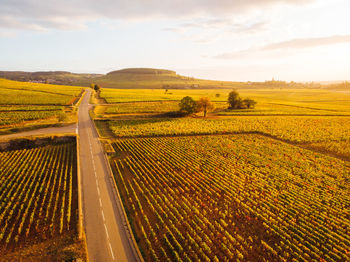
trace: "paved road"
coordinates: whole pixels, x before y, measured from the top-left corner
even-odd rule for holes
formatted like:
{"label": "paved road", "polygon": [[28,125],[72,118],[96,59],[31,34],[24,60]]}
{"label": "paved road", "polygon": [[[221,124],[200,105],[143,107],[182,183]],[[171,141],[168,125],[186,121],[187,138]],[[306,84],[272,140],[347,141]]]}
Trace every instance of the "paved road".
{"label": "paved road", "polygon": [[117,261],[137,261],[128,240],[127,232],[124,226],[119,207],[114,194],[112,182],[108,172],[108,168],[101,145],[98,139],[98,135],[88,113],[91,90],[88,90],[79,108],[79,123],[78,130],[80,138],[80,159],[82,183],[82,196],[84,220],[89,259],[92,262],[96,261],[100,262]]}
{"label": "paved road", "polygon": [[2,135],[0,136],[0,140],[4,140],[16,138],[20,137],[31,136],[41,135],[58,134],[63,134],[68,133],[66,134],[75,133],[76,131],[76,124],[74,124],[70,125],[61,127],[57,127],[43,128],[29,131],[16,133],[7,135]]}

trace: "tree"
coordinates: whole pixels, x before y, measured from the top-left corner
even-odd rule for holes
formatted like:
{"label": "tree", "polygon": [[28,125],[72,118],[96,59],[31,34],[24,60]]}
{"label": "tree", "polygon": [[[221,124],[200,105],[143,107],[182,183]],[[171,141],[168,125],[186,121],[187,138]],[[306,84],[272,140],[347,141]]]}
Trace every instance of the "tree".
{"label": "tree", "polygon": [[94,89],[97,93],[100,89],[100,86],[96,84],[94,85]]}
{"label": "tree", "polygon": [[202,97],[197,103],[197,109],[199,112],[202,111],[204,112],[204,117],[206,117],[208,111],[212,110],[216,107],[215,106],[210,100],[208,97]]}
{"label": "tree", "polygon": [[246,108],[251,109],[253,109],[257,103],[257,102],[252,99],[248,98],[247,98],[242,101]]}
{"label": "tree", "polygon": [[232,109],[236,109],[240,108],[241,104],[242,104],[241,99],[239,96],[238,92],[234,90],[232,90],[229,94],[228,98],[229,108]]}
{"label": "tree", "polygon": [[183,98],[182,99],[179,104],[180,110],[182,112],[186,114],[190,114],[195,113],[197,109],[197,105],[193,98],[188,96],[187,96]]}

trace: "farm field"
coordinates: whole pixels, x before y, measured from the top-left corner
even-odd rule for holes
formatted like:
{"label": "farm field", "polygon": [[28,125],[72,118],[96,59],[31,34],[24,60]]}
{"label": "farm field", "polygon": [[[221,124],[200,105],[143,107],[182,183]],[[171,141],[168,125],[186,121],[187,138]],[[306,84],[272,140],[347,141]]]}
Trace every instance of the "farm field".
{"label": "farm field", "polygon": [[2,94],[0,101],[0,133],[5,134],[15,132],[19,130],[31,129],[39,127],[44,127],[59,124],[72,123],[76,121],[76,115],[74,107],[72,105],[77,102],[83,90],[81,87],[76,87],[52,85],[11,81],[11,80],[0,79],[0,90]]}
{"label": "farm field", "polygon": [[[119,103],[111,105],[100,105],[95,107],[94,112],[97,115],[104,117],[110,118],[116,116],[131,114],[137,115],[146,114],[161,114],[177,112],[179,109],[179,101],[161,101],[157,102],[131,102]],[[216,110],[222,110],[227,108],[226,102],[214,102]]]}
{"label": "farm field", "polygon": [[146,261],[189,260],[212,261],[302,261],[348,261],[350,257],[350,169],[349,163],[262,136],[253,134],[210,136],[119,139],[112,141],[117,156],[112,160],[116,180],[142,251]]}
{"label": "farm field", "polygon": [[[65,246],[74,245],[77,240],[78,228],[78,204],[76,143],[74,138],[69,138],[65,141],[19,149],[8,149],[0,153],[0,257],[7,259],[14,259],[11,254],[36,245],[42,245],[53,240],[59,243],[63,241]],[[67,254],[61,249],[62,255],[52,254],[55,259],[67,259]],[[50,253],[41,251],[44,259],[50,260]],[[55,243],[51,243],[49,250],[53,251]],[[14,260],[26,258],[20,255]],[[30,252],[36,254],[35,249]]]}
{"label": "farm field", "polygon": [[226,133],[253,132],[259,132],[281,139],[297,143],[302,143],[328,141],[338,141],[347,140],[350,135],[350,117],[319,117],[297,116],[240,116],[238,117],[228,117],[217,119],[189,118],[176,118],[148,119],[109,121],[109,127],[117,137],[157,136],[172,135],[220,134]]}
{"label": "farm field", "polygon": [[[346,142],[349,138],[350,116],[350,95],[323,89],[276,89],[243,89],[239,90],[241,97],[250,97],[258,102],[254,109],[247,109],[231,110],[227,109],[227,94],[230,90],[209,89],[205,90],[168,90],[167,94],[162,90],[121,90],[101,89],[101,96],[106,91],[112,100],[119,103],[99,105],[95,106],[96,123],[101,135],[109,137],[126,137],[184,135],[209,134],[242,133],[256,132],[315,150],[350,160],[350,145]],[[202,113],[198,113],[194,117],[180,118],[167,117],[166,113],[174,110],[179,101],[162,100],[157,102],[144,102],[148,101],[177,97],[181,98],[187,95],[197,99],[203,96],[209,96],[216,105],[216,109],[206,118],[202,118]],[[128,102],[136,98],[145,101]]]}
{"label": "farm field", "polygon": [[[287,113],[290,110],[321,110],[335,114],[341,112],[350,114],[350,95],[330,91],[321,89],[274,89],[237,89],[242,97],[250,97],[258,102],[256,109],[259,110],[262,104],[264,109],[270,109],[278,106],[277,110],[281,110]],[[135,102],[150,101],[179,101],[185,96],[190,96],[197,100],[201,97],[205,96],[210,98],[213,102],[226,102],[228,94],[232,89],[201,89],[191,90],[171,89],[166,94],[164,90],[150,89],[140,89],[136,90],[124,89],[113,89],[101,88],[100,97],[106,100],[107,103]]]}
{"label": "farm field", "polygon": [[0,79],[0,90],[2,94],[0,101],[0,105],[71,105],[81,93],[82,87],[54,85],[43,84],[24,82],[20,82],[2,79]]}
{"label": "farm field", "polygon": [[[249,97],[258,102],[255,109],[228,110],[226,101],[229,90],[168,90],[168,94],[162,90],[101,90],[101,96],[109,103],[95,106],[95,122],[100,134],[106,140],[106,148],[112,145],[116,153],[109,152],[111,166],[137,241],[146,261],[341,261],[350,260],[350,142],[350,96],[322,89],[292,90],[268,89],[238,90],[241,97]],[[196,100],[207,95],[218,106],[205,119],[200,112],[188,117],[169,117],[166,113],[176,110],[179,100],[188,94]]]}

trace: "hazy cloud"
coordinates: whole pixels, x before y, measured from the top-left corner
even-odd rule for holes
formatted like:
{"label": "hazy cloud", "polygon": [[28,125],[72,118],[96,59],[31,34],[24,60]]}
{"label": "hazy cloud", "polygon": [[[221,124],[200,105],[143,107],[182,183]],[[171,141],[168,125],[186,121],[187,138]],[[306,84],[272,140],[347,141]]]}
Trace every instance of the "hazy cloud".
{"label": "hazy cloud", "polygon": [[240,24],[235,24],[234,23],[232,32],[236,33],[253,34],[261,32],[266,30],[267,28],[268,23],[264,21],[265,22],[258,22],[251,24],[242,23]]}
{"label": "hazy cloud", "polygon": [[[259,8],[265,8],[272,5],[281,4],[302,4],[313,2],[313,0],[208,0],[98,0],[63,0],[59,1],[55,0],[0,0],[0,27],[15,29],[36,30],[55,28],[64,30],[69,29],[83,28],[85,23],[97,19],[105,18],[114,19],[130,19],[181,18],[199,16],[209,16],[218,18],[207,22],[212,26],[219,25],[223,22],[219,17],[240,14],[250,9]],[[11,23],[4,21],[3,17],[11,17]]]}
{"label": "hazy cloud", "polygon": [[334,35],[336,36],[332,36],[313,38],[302,38],[270,44],[263,47],[262,50],[273,50],[289,48],[308,48],[320,46],[344,43],[350,42],[350,35]]}
{"label": "hazy cloud", "polygon": [[350,35],[336,35],[332,36],[313,38],[301,38],[269,44],[261,47],[255,48],[250,48],[242,50],[235,51],[230,53],[226,53],[220,54],[213,58],[226,59],[231,59],[236,58],[245,57],[249,55],[271,51],[279,51],[289,49],[300,49],[317,47],[322,46],[338,44],[345,43],[350,43]]}

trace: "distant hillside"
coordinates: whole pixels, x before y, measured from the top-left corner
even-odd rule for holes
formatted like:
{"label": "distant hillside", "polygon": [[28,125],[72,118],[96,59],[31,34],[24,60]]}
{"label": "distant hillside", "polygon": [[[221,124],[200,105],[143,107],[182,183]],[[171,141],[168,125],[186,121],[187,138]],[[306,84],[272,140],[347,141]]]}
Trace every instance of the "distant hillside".
{"label": "distant hillside", "polygon": [[122,88],[120,89],[132,88],[171,89],[179,89],[202,88],[238,88],[245,85],[244,83],[237,82],[205,80],[179,75],[174,71],[161,69],[145,68],[129,68],[110,72],[105,75],[95,78],[94,81],[101,86],[107,88]]}
{"label": "distant hillside", "polygon": [[161,69],[143,68],[128,68],[126,69],[118,70],[107,73],[107,75],[118,75],[125,74],[144,75],[176,75],[176,72],[174,71]]}
{"label": "distant hillside", "polygon": [[101,76],[100,74],[79,74],[63,71],[55,71],[33,72],[11,71],[0,71],[0,78],[5,78],[11,80],[27,82],[48,83],[52,84],[73,85],[77,85],[77,86],[81,85],[88,86],[92,79]]}
{"label": "distant hillside", "polygon": [[127,68],[110,72],[106,74],[79,74],[62,71],[36,72],[4,71],[0,71],[0,78],[21,81],[80,86],[89,86],[93,83],[105,88],[134,89],[146,88],[153,89],[219,89],[266,88],[316,88],[321,86],[320,84],[310,83],[303,83],[276,81],[254,82],[243,82],[221,81],[208,80],[198,79],[191,77],[179,75],[174,71],[161,69],[145,68]]}
{"label": "distant hillside", "polygon": [[344,82],[339,82],[331,84],[328,85],[327,88],[330,89],[342,91],[350,91],[350,82],[346,81]]}

